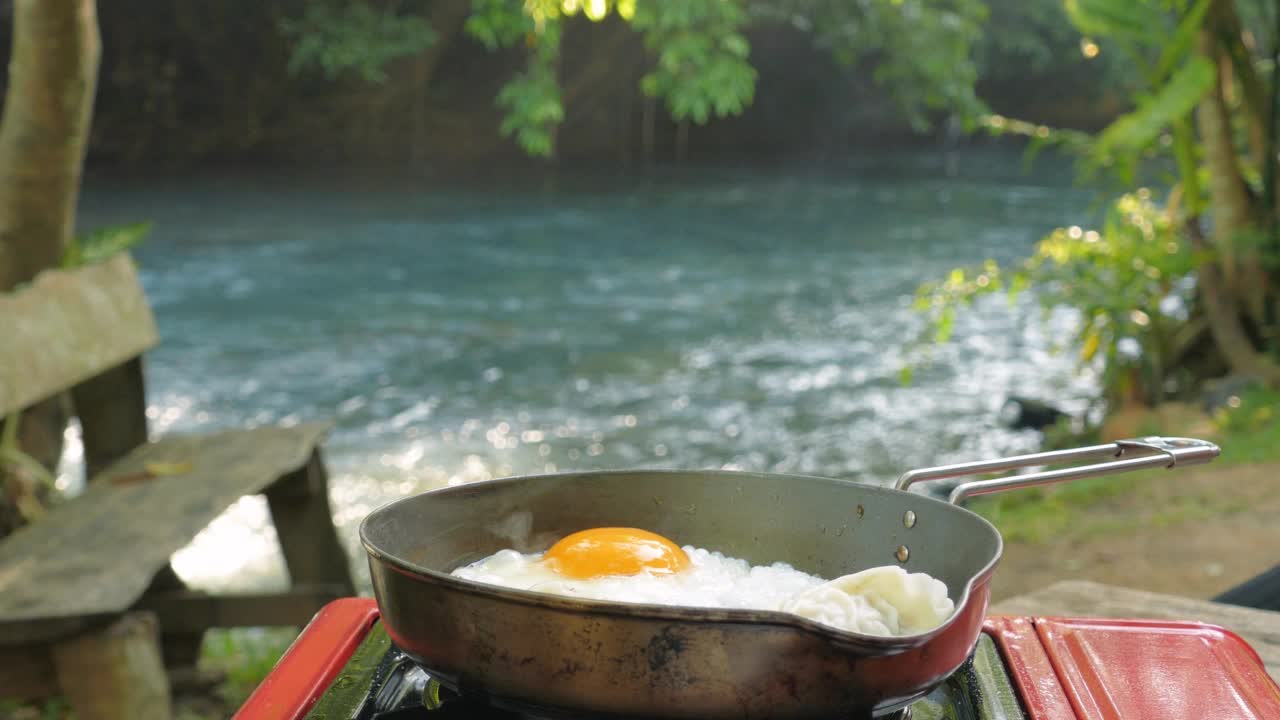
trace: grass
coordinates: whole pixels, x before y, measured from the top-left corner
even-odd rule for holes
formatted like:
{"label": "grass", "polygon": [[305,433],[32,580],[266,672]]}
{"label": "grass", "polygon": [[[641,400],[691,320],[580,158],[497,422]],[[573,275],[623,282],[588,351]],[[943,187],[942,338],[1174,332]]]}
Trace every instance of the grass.
{"label": "grass", "polygon": [[61,720],[67,717],[68,713],[65,701],[60,698],[55,698],[36,705],[26,704],[10,700],[0,700],[0,717],[9,720]]}
{"label": "grass", "polygon": [[[1112,534],[1132,528],[1133,522],[1097,517],[1091,511],[1118,497],[1151,495],[1150,483],[1162,481],[1163,470],[1079,480],[1039,489],[1019,491],[975,500],[968,507],[996,525],[1008,541],[1038,543],[1048,541],[1069,531],[1076,536]],[[1219,411],[1213,418],[1214,433],[1209,439],[1221,445],[1222,453],[1213,465],[1222,466],[1280,461],[1280,395],[1266,390],[1241,396],[1235,406]],[[1245,509],[1247,504],[1227,494],[1185,497],[1172,504],[1163,503],[1143,520],[1156,525],[1167,525]],[[1179,435],[1179,428],[1143,427],[1141,435]],[[1097,438],[1076,438],[1058,440],[1059,445],[1097,443]]]}
{"label": "grass", "polygon": [[298,628],[238,628],[209,630],[205,635],[200,662],[202,668],[224,672],[227,678],[219,689],[220,700],[231,708],[239,707],[271,670],[298,634]]}
{"label": "grass", "polygon": [[200,661],[202,667],[226,673],[228,689],[232,691],[234,697],[242,701],[274,666],[299,633],[298,628],[237,628],[233,629],[214,629],[206,632]]}

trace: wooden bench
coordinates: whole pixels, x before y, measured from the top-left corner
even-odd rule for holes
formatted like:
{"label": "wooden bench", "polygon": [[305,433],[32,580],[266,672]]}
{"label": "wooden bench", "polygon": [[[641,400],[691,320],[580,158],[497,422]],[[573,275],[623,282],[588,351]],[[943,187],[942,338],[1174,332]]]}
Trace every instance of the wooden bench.
{"label": "wooden bench", "polygon": [[[0,698],[39,698],[59,691],[82,717],[166,718],[170,712],[165,668],[193,667],[205,629],[230,626],[304,625],[325,602],[354,592],[348,561],[332,524],[320,443],[327,426],[316,423],[150,439],[147,424],[142,354],[157,343],[156,327],[132,260],[123,253],[96,265],[44,273],[26,288],[0,297],[0,419],[48,398],[68,392],[81,425],[87,482],[83,494],[52,506],[46,516],[0,541]],[[185,588],[169,564],[170,557],[240,497],[265,493],[292,583],[287,592],[215,597]]]}

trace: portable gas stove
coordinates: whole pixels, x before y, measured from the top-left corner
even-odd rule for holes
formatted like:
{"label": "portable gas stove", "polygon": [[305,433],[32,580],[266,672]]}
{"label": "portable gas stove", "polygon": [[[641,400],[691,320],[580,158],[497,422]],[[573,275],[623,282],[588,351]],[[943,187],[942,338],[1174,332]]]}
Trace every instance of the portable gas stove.
{"label": "portable gas stove", "polygon": [[[931,694],[889,718],[916,720],[1249,720],[1280,720],[1280,688],[1266,673],[1258,654],[1240,637],[1221,628],[1205,624],[1151,621],[1009,617],[990,617],[968,663]],[[234,720],[403,720],[439,718],[520,718],[517,714],[488,705],[483,698],[457,695],[440,686],[394,647],[379,621],[378,609],[373,599],[342,599],[321,610],[238,713]]]}

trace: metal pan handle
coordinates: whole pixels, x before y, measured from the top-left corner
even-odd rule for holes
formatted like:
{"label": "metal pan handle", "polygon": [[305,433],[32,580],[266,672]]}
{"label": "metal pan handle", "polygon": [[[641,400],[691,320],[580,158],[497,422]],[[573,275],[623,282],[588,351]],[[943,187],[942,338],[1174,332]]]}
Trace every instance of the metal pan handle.
{"label": "metal pan handle", "polygon": [[1217,457],[1221,451],[1217,445],[1203,440],[1183,438],[1145,437],[1080,448],[1023,455],[994,460],[958,464],[913,470],[902,475],[895,484],[895,489],[904,490],[918,482],[985,474],[1021,468],[1108,457],[1116,459],[1101,463],[963,483],[953,488],[948,500],[955,505],[970,497],[1082,478],[1100,476],[1153,468],[1174,468],[1206,463]]}

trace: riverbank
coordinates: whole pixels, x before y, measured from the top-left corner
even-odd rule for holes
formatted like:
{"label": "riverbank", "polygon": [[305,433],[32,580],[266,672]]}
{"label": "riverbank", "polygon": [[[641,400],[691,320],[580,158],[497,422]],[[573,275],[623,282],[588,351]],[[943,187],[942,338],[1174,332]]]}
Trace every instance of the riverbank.
{"label": "riverbank", "polygon": [[1190,406],[1170,404],[1157,411],[1135,412],[1124,422],[1111,422],[1109,437],[1152,435],[1199,437],[1219,443],[1223,454],[1211,464],[1172,471],[1156,471],[1084,480],[981,500],[969,505],[1000,528],[1007,548],[993,586],[994,600],[1035,590],[1060,580],[1079,579],[1206,600],[1280,563],[1280,420],[1275,416],[1280,397],[1268,391],[1255,391],[1227,399],[1227,406],[1209,418]]}
{"label": "riverbank", "polygon": [[1147,474],[1118,484],[1116,491],[1097,495],[1091,503],[1075,506],[1066,521],[1054,525],[1049,536],[1037,538],[1016,534],[1006,542],[1006,551],[993,585],[993,600],[1033,591],[1060,580],[1079,579],[1206,600],[1280,563],[1280,462],[1216,466]]}

